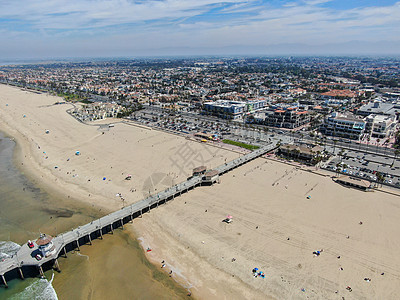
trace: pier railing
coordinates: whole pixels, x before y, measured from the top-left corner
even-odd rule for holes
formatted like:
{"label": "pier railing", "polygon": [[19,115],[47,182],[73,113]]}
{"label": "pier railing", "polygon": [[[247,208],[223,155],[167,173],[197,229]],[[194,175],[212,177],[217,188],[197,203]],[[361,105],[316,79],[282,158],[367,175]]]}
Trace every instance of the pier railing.
{"label": "pier railing", "polygon": [[[7,281],[14,278],[19,277],[24,278],[24,273],[30,268],[36,268],[38,273],[43,276],[42,265],[53,266],[59,269],[57,258],[62,255],[67,256],[67,252],[77,249],[79,250],[81,245],[91,243],[92,239],[98,238],[109,232],[113,233],[115,228],[122,227],[126,223],[160,205],[194,188],[207,182],[202,176],[193,176],[184,181],[156,194],[151,195],[140,201],[127,206],[91,222],[54,237],[52,241],[55,247],[55,254],[38,260],[37,260],[34,253],[39,253],[37,246],[30,248],[26,244],[22,245],[18,252],[12,257],[5,259],[0,262],[0,276],[3,284],[7,287]],[[276,144],[272,143],[264,147],[260,148],[215,168],[219,176],[252,160],[263,155],[276,148]]]}

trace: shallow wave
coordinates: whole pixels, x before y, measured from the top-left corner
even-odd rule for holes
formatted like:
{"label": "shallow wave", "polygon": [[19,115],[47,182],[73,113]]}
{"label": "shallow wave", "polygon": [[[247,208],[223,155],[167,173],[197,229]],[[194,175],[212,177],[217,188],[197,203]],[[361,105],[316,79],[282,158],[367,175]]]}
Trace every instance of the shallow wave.
{"label": "shallow wave", "polygon": [[54,273],[50,281],[46,279],[39,279],[35,281],[21,292],[11,297],[10,300],[29,300],[33,299],[42,300],[58,300],[58,299],[57,295],[52,285],[53,277],[54,279]]}
{"label": "shallow wave", "polygon": [[84,255],[78,252],[77,253],[76,252],[77,256],[86,257],[87,259],[88,260],[89,260],[89,256],[88,255]]}
{"label": "shallow wave", "polygon": [[0,260],[8,258],[16,254],[17,252],[21,247],[21,246],[13,242],[9,241],[0,241]]}

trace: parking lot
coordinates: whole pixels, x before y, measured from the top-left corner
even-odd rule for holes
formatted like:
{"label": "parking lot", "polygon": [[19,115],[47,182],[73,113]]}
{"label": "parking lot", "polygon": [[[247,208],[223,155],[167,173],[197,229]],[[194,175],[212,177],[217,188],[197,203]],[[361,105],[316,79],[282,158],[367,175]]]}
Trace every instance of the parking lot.
{"label": "parking lot", "polygon": [[[293,135],[278,129],[269,129],[268,131],[246,128],[241,124],[235,123],[194,114],[182,114],[148,108],[137,112],[129,118],[134,121],[150,127],[157,128],[179,134],[193,136],[197,133],[202,133],[212,136],[213,141],[218,141],[226,138],[250,144],[258,145],[262,145],[271,141],[285,143],[297,143],[301,144],[308,141],[295,138]],[[396,159],[383,155],[376,154],[353,150],[344,149],[339,145],[324,145],[326,151],[337,154],[327,163],[323,167],[324,169],[357,177],[371,181],[377,181],[380,173],[383,175],[383,184],[400,188],[400,162]]]}
{"label": "parking lot", "polygon": [[165,113],[149,110],[144,110],[136,113],[130,119],[150,127],[164,129],[162,130],[172,131],[177,133],[188,134],[202,133],[214,136],[215,140],[223,138],[230,134],[230,128],[226,123],[217,121],[209,121],[198,118],[182,117],[182,116],[169,113]]}
{"label": "parking lot", "polygon": [[377,173],[382,174],[384,179],[383,183],[389,185],[400,187],[400,162],[395,159],[383,156],[372,154],[365,154],[353,151],[346,151],[339,155],[335,156],[326,166],[325,168],[332,171],[336,171],[340,170],[341,173],[373,181],[377,181],[378,179]]}

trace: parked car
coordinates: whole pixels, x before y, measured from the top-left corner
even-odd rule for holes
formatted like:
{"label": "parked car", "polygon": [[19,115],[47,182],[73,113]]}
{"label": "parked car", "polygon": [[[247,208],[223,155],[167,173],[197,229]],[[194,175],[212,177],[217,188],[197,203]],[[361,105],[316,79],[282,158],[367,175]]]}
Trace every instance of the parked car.
{"label": "parked car", "polygon": [[37,261],[38,259],[38,261],[42,259],[42,256],[40,254],[36,254],[35,257]]}
{"label": "parked car", "polygon": [[34,243],[30,240],[28,240],[27,244],[29,248],[33,248],[34,247]]}

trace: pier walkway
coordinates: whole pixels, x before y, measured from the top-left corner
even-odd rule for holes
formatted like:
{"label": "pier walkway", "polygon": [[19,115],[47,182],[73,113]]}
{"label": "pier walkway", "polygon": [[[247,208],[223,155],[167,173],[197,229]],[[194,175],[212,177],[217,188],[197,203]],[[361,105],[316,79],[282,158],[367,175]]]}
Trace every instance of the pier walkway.
{"label": "pier walkway", "polygon": [[[62,255],[67,256],[67,252],[80,248],[81,245],[91,243],[92,239],[98,238],[102,238],[103,234],[113,232],[115,228],[122,227],[126,223],[160,205],[198,186],[208,183],[212,184],[214,180],[208,181],[202,176],[192,176],[185,181],[168,188],[163,191],[146,198],[84,225],[54,237],[52,241],[56,249],[53,255],[37,260],[35,256],[40,253],[38,246],[35,242],[33,248],[29,248],[27,244],[23,244],[19,250],[15,255],[0,262],[0,284],[7,286],[7,281],[19,277],[23,279],[26,273],[32,274],[32,268],[35,274],[44,275],[42,266],[59,268],[57,258]],[[212,170],[215,176],[219,176],[252,160],[263,155],[277,147],[274,142],[264,147],[258,149],[217,167]]]}

